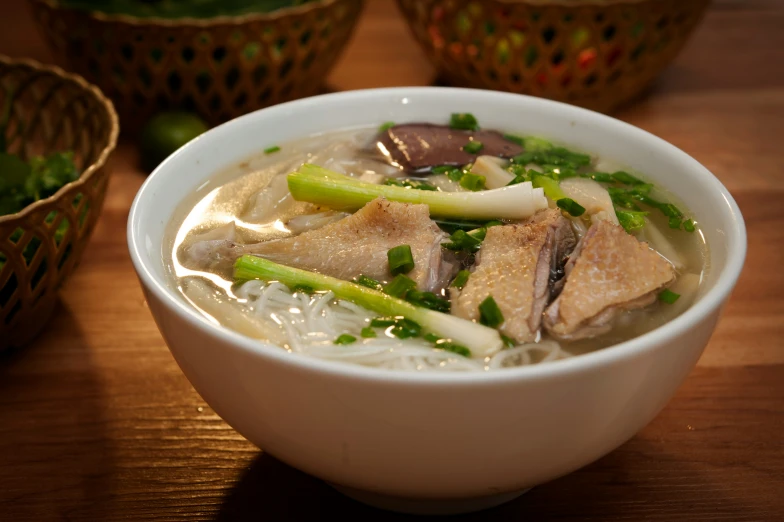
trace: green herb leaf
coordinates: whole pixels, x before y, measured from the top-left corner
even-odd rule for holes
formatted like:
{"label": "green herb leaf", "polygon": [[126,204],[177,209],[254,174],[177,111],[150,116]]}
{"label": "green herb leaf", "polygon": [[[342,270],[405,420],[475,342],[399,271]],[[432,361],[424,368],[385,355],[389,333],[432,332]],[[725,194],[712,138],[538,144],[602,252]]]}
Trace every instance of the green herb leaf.
{"label": "green herb leaf", "polygon": [[373,338],[377,337],[377,335],[375,331],[372,327],[365,327],[361,329],[361,337],[366,338]]}
{"label": "green herb leaf", "polygon": [[384,132],[388,130],[396,125],[394,121],[390,121],[383,123],[379,128],[379,132]]}
{"label": "green herb leaf", "polygon": [[344,345],[355,343],[357,339],[354,336],[346,334],[343,334],[336,338],[333,344]]}
{"label": "green herb leaf", "polygon": [[503,334],[501,334],[501,338],[506,348],[511,348],[515,346],[517,344],[514,339],[511,338]]}
{"label": "green herb leaf", "polygon": [[694,232],[696,229],[694,221],[691,219],[687,219],[687,220],[683,222],[683,228],[688,232]]}
{"label": "green herb leaf", "polygon": [[263,151],[265,155],[268,155],[277,152],[278,152],[282,149],[278,146],[276,145],[267,148]]}

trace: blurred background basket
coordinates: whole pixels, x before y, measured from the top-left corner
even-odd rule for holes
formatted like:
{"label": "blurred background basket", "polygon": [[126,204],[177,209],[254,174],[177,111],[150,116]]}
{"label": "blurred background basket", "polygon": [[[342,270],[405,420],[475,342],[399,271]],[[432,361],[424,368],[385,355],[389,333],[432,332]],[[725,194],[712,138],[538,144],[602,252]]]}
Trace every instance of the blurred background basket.
{"label": "blurred background basket", "polygon": [[154,113],[167,109],[182,109],[196,112],[210,124],[214,125],[259,108],[318,93],[325,78],[348,41],[361,12],[362,0],[319,0],[266,13],[200,19],[190,18],[170,19],[109,15],[62,7],[54,0],[31,0],[34,16],[59,63],[99,86],[114,102],[125,130],[138,130]]}
{"label": "blurred background basket", "polygon": [[701,19],[711,0],[398,0],[398,4],[415,37],[433,64],[447,81],[456,85],[507,91],[549,98],[604,112],[611,111],[638,96],[676,56]]}
{"label": "blurred background basket", "polygon": [[12,60],[0,55],[0,107],[5,107],[11,97],[10,111],[5,136],[8,151],[25,159],[54,152],[73,151],[75,164],[81,174],[78,180],[64,186],[53,196],[36,202],[17,213],[0,217],[0,349],[26,344],[42,330],[55,307],[58,288],[78,263],[101,211],[108,180],[105,162],[115,146],[119,131],[117,117],[111,104],[97,88],[88,84],[80,77],[64,73],[61,69],[25,60]]}

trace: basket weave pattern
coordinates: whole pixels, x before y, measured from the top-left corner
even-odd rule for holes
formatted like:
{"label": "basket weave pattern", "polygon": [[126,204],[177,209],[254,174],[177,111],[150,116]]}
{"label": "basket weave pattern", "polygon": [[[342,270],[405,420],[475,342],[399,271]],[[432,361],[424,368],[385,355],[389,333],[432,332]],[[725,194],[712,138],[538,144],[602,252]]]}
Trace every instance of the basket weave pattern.
{"label": "basket weave pattern", "polygon": [[700,20],[710,0],[613,0],[581,2],[530,0],[398,0],[398,4],[417,40],[439,72],[452,84],[507,91],[549,98],[605,112],[614,109],[639,95],[675,57]]}
{"label": "basket weave pattern", "polygon": [[140,19],[116,15],[111,16],[58,7],[50,0],[32,0],[33,12],[58,61],[100,87],[115,103],[125,128],[137,128],[157,111],[173,108],[195,111],[213,125],[259,108],[317,93],[351,35],[362,8],[362,0],[325,0],[266,14],[198,20],[192,19],[168,20]]}
{"label": "basket weave pattern", "polygon": [[55,305],[59,286],[77,264],[98,218],[103,202],[109,176],[103,165],[115,144],[119,130],[116,116],[110,102],[96,89],[77,76],[69,75],[54,67],[43,66],[31,61],[13,61],[0,56],[0,106],[4,106],[10,91],[13,98],[6,135],[8,151],[24,158],[60,151],[73,151],[75,164],[82,174],[78,180],[63,187],[53,196],[30,205],[17,214],[0,216],[0,349],[26,344],[43,328]]}

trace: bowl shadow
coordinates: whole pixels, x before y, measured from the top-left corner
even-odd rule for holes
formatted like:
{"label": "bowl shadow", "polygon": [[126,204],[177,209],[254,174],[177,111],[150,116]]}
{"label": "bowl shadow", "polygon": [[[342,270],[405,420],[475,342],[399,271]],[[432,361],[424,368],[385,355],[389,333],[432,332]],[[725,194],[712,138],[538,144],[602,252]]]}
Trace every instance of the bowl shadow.
{"label": "bowl shadow", "polygon": [[[576,472],[534,488],[524,495],[506,504],[484,511],[451,517],[460,521],[579,520],[602,512],[601,520],[672,520],[684,506],[690,506],[689,520],[766,520],[776,508],[734,491],[728,473],[716,474],[688,456],[669,454],[655,443],[638,436],[611,454]],[[343,517],[384,522],[391,521],[433,518],[398,514],[371,508],[347,498],[322,481],[290,467],[267,454],[262,453],[257,456],[225,498],[216,517],[217,521],[245,522],[267,520],[312,521],[334,517],[338,513]]]}

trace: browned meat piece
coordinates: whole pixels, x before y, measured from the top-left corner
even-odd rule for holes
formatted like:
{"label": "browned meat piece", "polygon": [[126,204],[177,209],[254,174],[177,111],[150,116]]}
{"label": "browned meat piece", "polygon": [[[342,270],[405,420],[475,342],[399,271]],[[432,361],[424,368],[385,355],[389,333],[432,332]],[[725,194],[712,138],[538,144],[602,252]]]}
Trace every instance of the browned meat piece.
{"label": "browned meat piece", "polygon": [[391,279],[388,267],[387,251],[393,247],[405,244],[410,245],[416,267],[407,275],[416,281],[420,289],[434,290],[448,280],[452,267],[442,260],[441,243],[446,236],[429,217],[428,205],[391,202],[379,197],[348,217],[296,236],[254,244],[240,245],[226,241],[219,245],[214,242],[193,245],[186,254],[192,264],[206,268],[216,269],[234,262],[241,255],[252,254],[289,266],[310,270],[346,280],[362,275],[385,281]]}
{"label": "browned meat piece", "polygon": [[560,339],[573,340],[596,336],[611,330],[614,318],[621,311],[644,307],[654,303],[658,292],[675,278],[674,268],[667,261],[649,247],[624,231],[622,227],[606,221],[600,221],[591,227],[575,250],[565,268],[566,280],[561,293],[545,312],[544,325],[549,333]]}
{"label": "browned meat piece", "polygon": [[477,264],[466,285],[453,301],[453,313],[461,317],[474,320],[480,317],[478,305],[491,294],[502,312],[505,320],[499,329],[504,334],[520,343],[534,341],[540,328],[542,313],[550,298],[550,279],[575,244],[575,238],[568,221],[557,210],[546,210],[536,214],[527,224],[498,226],[489,228],[481,249]]}
{"label": "browned meat piece", "polygon": [[524,152],[521,146],[507,140],[499,132],[482,130],[475,132],[450,129],[448,126],[429,124],[407,124],[394,126],[382,133],[379,139],[379,149],[384,153],[388,152],[389,158],[405,169],[413,171],[423,170],[441,165],[465,165],[475,160],[477,156],[461,150],[472,138],[484,145],[480,154],[508,158]]}

